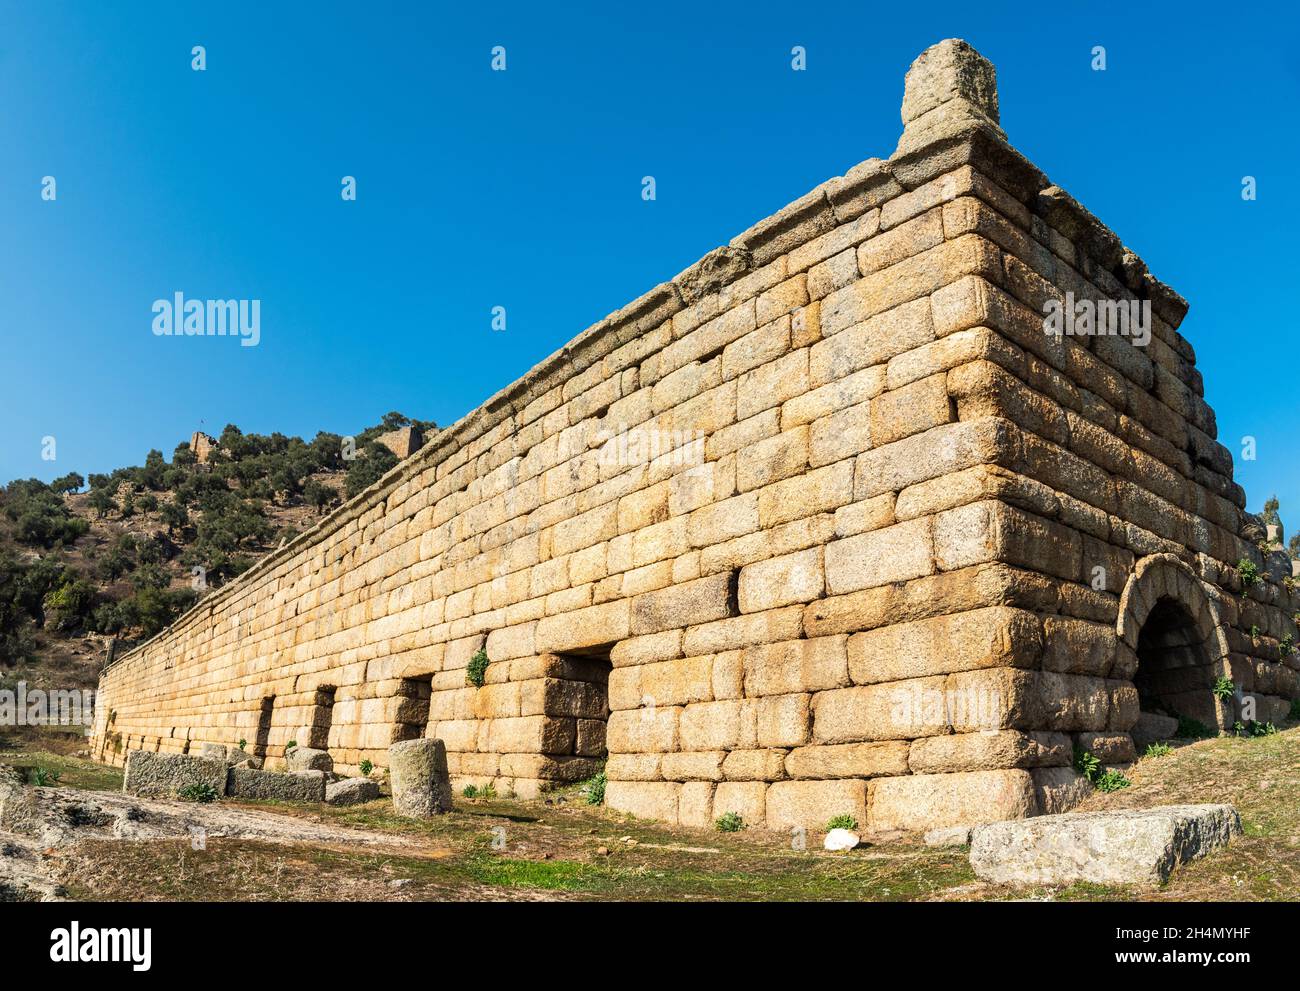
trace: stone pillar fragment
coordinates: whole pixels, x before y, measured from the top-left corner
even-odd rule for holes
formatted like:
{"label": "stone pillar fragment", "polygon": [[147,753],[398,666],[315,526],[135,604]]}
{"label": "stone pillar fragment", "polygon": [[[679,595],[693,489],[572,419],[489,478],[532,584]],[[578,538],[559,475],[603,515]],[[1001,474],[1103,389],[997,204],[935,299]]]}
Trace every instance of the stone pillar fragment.
{"label": "stone pillar fragment", "polygon": [[402,816],[421,818],[443,814],[452,810],[451,788],[445,747],[442,740],[422,739],[397,742],[389,750],[389,768],[392,794],[395,811]]}

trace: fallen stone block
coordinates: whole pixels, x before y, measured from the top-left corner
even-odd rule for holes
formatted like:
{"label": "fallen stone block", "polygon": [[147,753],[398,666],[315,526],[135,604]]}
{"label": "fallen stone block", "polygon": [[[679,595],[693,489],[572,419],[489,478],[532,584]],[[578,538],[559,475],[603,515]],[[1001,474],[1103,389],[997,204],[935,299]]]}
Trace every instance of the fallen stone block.
{"label": "fallen stone block", "polygon": [[203,743],[201,749],[200,757],[223,760],[230,766],[235,766],[247,762],[249,766],[258,767],[262,766],[262,758],[254,756],[251,752],[245,751],[234,745]]}
{"label": "fallen stone block", "polygon": [[968,826],[954,826],[927,831],[924,835],[924,841],[927,846],[936,847],[952,847],[968,845],[971,841],[972,827]]}
{"label": "fallen stone block", "polygon": [[1231,838],[1242,833],[1238,812],[1230,805],[1180,805],[1141,810],[1071,813],[977,826],[973,832],[970,859],[976,875],[986,881],[1013,884],[1068,884],[1082,881],[1101,884],[1163,883],[1176,866],[1226,846]]}
{"label": "fallen stone block", "polygon": [[347,805],[358,804],[375,800],[380,797],[380,789],[378,783],[368,778],[347,778],[326,785],[325,802],[332,805]]}
{"label": "fallen stone block", "polygon": [[445,746],[441,740],[419,739],[398,742],[389,748],[389,770],[394,808],[398,814],[411,817],[428,817],[449,812],[452,807],[451,788]]}
{"label": "fallen stone block", "polygon": [[226,787],[227,764],[225,760],[181,754],[168,754],[145,751],[130,751],[127,756],[122,792],[133,795],[175,798],[181,789],[194,785],[208,785],[219,795],[224,794]]}
{"label": "fallen stone block", "polygon": [[333,771],[333,760],[327,751],[311,748],[297,747],[287,752],[286,756],[289,772],[297,772],[315,770],[328,773]]}
{"label": "fallen stone block", "polygon": [[286,774],[250,768],[234,767],[229,769],[226,793],[233,798],[312,802],[323,802],[325,798],[325,777],[322,771],[307,771]]}
{"label": "fallen stone block", "polygon": [[1130,731],[1134,745],[1139,756],[1144,752],[1149,744],[1156,742],[1170,740],[1175,737],[1179,723],[1175,718],[1154,713],[1141,712],[1137,721]]}

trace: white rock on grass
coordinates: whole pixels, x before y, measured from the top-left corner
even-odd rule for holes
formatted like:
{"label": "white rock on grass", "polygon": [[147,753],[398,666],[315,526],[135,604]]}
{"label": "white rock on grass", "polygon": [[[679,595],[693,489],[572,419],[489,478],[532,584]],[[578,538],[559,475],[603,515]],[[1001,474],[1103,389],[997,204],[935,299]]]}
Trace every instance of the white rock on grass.
{"label": "white rock on grass", "polygon": [[1102,884],[1163,883],[1177,866],[1227,846],[1231,838],[1242,833],[1239,815],[1231,805],[1181,805],[1139,810],[1073,813],[981,825],[974,829],[969,859],[977,876],[989,882],[1029,884],[1067,884],[1081,881]]}
{"label": "white rock on grass", "polygon": [[854,849],[860,844],[861,840],[859,835],[849,829],[837,828],[828,832],[823,843],[824,849],[830,851],[842,851]]}

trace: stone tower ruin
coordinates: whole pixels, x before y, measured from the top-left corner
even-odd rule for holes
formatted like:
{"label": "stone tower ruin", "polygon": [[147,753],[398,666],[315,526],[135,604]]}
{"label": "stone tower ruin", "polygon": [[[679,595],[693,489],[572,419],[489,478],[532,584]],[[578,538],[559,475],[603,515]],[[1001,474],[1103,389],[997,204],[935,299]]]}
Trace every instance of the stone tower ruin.
{"label": "stone tower ruin", "polygon": [[197,751],[201,743],[238,743],[275,763],[290,740],[330,749],[337,766],[384,765],[391,743],[421,735],[445,740],[452,778],[527,797],[607,769],[607,804],[643,817],[700,827],[731,811],[753,826],[819,828],[840,813],[882,830],[966,824],[1063,810],[1084,788],[1071,765],[1076,747],[1118,766],[1135,759],[1134,743],[1184,718],[1221,731],[1239,720],[1280,721],[1298,692],[1290,570],[1243,537],[1245,499],[1204,397],[1192,346],[1177,330],[1188,307],[1119,238],[1009,145],[1000,126],[994,67],[965,43],[949,39],[923,52],[907,73],[898,150],[831,179],[586,331],[412,455],[381,480],[103,671],[94,753],[119,764],[129,750]]}

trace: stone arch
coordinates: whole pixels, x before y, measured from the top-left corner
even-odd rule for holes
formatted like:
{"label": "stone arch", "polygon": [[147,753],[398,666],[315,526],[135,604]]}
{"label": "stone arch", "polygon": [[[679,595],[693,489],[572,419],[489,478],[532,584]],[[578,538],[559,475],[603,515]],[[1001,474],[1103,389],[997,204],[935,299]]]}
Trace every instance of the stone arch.
{"label": "stone arch", "polygon": [[1202,582],[1185,561],[1172,554],[1153,554],[1139,560],[1121,595],[1116,630],[1125,653],[1142,710],[1196,718],[1212,729],[1226,730],[1233,724],[1232,702],[1218,699],[1211,690],[1219,676],[1231,677],[1229,640],[1218,602],[1218,590]]}

